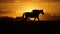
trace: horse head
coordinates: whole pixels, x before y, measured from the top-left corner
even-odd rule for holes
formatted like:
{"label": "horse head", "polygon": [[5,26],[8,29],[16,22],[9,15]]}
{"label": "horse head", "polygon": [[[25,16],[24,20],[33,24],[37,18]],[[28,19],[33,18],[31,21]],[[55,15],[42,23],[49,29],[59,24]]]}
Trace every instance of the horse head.
{"label": "horse head", "polygon": [[44,14],[43,10],[33,10],[32,9],[33,13],[40,14],[40,13],[44,15]]}
{"label": "horse head", "polygon": [[40,10],[40,13],[44,15],[44,14],[43,10]]}

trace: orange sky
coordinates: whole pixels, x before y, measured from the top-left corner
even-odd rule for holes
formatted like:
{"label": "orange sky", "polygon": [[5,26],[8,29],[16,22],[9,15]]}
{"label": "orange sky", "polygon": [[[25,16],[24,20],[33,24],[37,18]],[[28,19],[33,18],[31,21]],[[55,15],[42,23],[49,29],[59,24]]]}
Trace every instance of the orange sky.
{"label": "orange sky", "polygon": [[[15,0],[11,1],[13,0],[7,1],[8,0],[4,1],[0,0],[0,16],[5,16],[3,15],[10,16],[14,16],[12,17],[19,16],[23,16],[21,15],[25,12],[29,12],[33,10],[34,9],[43,9],[44,11],[44,13],[49,13],[51,15],[60,16],[60,6],[59,8],[60,4],[59,6],[60,2],[57,0]],[[1,3],[1,1],[2,1],[2,2]]]}

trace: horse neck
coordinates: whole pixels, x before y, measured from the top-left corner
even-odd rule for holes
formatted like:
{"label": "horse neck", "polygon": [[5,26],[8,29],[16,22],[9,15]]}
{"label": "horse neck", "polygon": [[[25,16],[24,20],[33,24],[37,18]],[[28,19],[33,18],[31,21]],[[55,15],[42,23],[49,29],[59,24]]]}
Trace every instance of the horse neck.
{"label": "horse neck", "polygon": [[40,13],[43,14],[43,13],[44,12]]}

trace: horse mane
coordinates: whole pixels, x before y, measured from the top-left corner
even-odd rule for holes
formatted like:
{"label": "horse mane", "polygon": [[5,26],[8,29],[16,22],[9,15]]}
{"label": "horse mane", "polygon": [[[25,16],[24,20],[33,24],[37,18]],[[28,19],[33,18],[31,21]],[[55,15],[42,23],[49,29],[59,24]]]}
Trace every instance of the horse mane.
{"label": "horse mane", "polygon": [[42,14],[43,10],[32,10],[33,13],[40,13],[41,12]]}

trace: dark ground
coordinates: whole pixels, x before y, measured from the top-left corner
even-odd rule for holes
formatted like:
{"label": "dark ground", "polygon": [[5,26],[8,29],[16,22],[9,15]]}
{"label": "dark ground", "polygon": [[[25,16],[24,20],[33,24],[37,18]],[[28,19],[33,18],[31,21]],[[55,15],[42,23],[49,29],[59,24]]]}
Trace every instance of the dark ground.
{"label": "dark ground", "polygon": [[[14,19],[10,17],[2,17],[2,18],[0,18],[0,30],[1,32],[14,32],[14,31],[17,32],[17,31],[21,31],[21,32],[60,32],[59,28],[60,29],[60,21],[27,21],[27,20],[23,20],[23,19],[22,20],[18,18],[17,19]],[[16,31],[16,30],[18,30]],[[18,20],[17,19],[18,19]]]}

